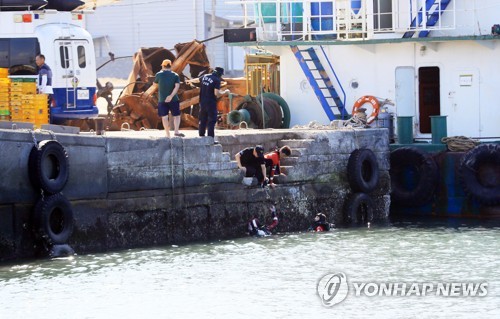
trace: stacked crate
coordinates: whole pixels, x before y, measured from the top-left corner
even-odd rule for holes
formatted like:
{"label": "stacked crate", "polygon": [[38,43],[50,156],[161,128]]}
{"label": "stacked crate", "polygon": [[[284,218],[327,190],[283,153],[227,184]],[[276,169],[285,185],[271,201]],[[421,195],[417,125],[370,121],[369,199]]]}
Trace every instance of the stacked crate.
{"label": "stacked crate", "polygon": [[44,124],[48,124],[49,122],[48,105],[48,95],[46,94],[36,94],[38,95],[34,95],[34,112],[35,110],[34,121],[35,127],[39,128]]}
{"label": "stacked crate", "polygon": [[[15,78],[11,79],[10,88],[10,104],[11,120],[15,122],[30,122],[26,120],[24,113],[25,113],[23,101],[23,91],[24,83],[22,78]],[[29,110],[30,106],[28,106],[28,110],[26,110],[26,114],[30,115],[29,114]]]}
{"label": "stacked crate", "polygon": [[8,77],[8,69],[6,68],[0,68],[0,121],[8,121],[10,120],[9,97],[9,92],[10,80]]}
{"label": "stacked crate", "polygon": [[9,78],[8,68],[0,68],[0,121],[28,122],[33,123],[36,128],[40,128],[42,124],[49,124],[48,103],[48,94],[37,94],[36,78],[13,77]]}
{"label": "stacked crate", "polygon": [[44,124],[48,124],[49,120],[48,113],[48,96],[45,94],[36,94],[36,79],[30,78],[20,78],[12,80],[10,87],[10,101],[12,121],[30,122],[34,124],[36,128],[40,128]]}

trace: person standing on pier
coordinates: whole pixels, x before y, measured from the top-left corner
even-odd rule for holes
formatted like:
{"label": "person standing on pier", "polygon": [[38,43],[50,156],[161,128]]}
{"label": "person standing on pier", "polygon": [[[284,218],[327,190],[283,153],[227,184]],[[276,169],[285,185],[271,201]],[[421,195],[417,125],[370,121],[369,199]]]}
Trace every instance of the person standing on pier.
{"label": "person standing on pier", "polygon": [[235,159],[237,163],[239,168],[242,170],[246,177],[256,177],[260,185],[264,188],[266,185],[266,169],[263,152],[264,150],[262,146],[258,145],[254,147],[249,147],[242,150],[235,155]]}
{"label": "person standing on pier", "polygon": [[35,62],[38,68],[38,77],[37,90],[39,94],[48,94],[48,102],[49,108],[51,105],[53,92],[52,83],[52,73],[51,69],[45,62],[45,56],[42,54],[38,54],[35,58]]}
{"label": "person standing on pier", "polygon": [[[216,67],[214,71],[210,74],[204,75],[200,80],[200,91],[199,102],[200,106],[199,119],[199,136],[204,136],[207,131],[207,135],[215,138],[215,125],[217,121],[217,98],[227,93],[230,93],[229,88],[220,92],[221,82],[221,78],[224,73],[224,69],[220,67]],[[219,143],[214,140],[215,145]]]}
{"label": "person standing on pier", "polygon": [[145,93],[146,98],[158,90],[158,115],[162,118],[162,123],[166,132],[166,136],[170,139],[170,127],[168,117],[169,112],[172,114],[174,123],[174,135],[178,137],[184,137],[185,135],[179,132],[181,118],[180,117],[180,105],[177,93],[180,86],[180,79],[177,73],[171,70],[172,61],[166,58],[161,64],[162,68],[155,76],[154,82],[151,88]]}

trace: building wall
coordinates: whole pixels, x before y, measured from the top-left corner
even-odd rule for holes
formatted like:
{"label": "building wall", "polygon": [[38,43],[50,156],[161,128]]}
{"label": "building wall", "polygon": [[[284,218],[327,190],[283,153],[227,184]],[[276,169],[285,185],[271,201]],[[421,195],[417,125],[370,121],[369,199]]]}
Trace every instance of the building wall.
{"label": "building wall", "polygon": [[[192,41],[194,38],[201,41],[223,33],[223,29],[232,25],[230,21],[233,17],[242,16],[242,8],[238,5],[225,4],[225,1],[217,0],[215,9],[216,21],[216,27],[212,33],[211,26],[212,0],[167,0],[163,1],[141,0],[124,0],[112,5],[98,7],[95,13],[87,16],[87,28],[94,38],[97,61],[108,60],[108,52],[113,52],[116,57],[133,55],[141,47],[164,47],[168,49],[173,49],[175,44]],[[242,74],[244,62],[244,50],[240,48],[228,48],[221,37],[214,40],[205,42],[209,59],[212,66],[222,66],[227,70],[227,74],[234,74],[233,69],[238,70],[237,74]]]}
{"label": "building wall", "polygon": [[181,0],[150,1],[146,0],[124,0],[115,4],[97,8],[95,13],[87,17],[87,29],[96,39],[96,53],[100,56],[106,56],[109,50],[117,56],[131,55],[141,47],[164,47],[168,49],[173,49],[175,44],[182,42],[188,42],[194,39],[199,39],[203,37],[202,29],[204,24],[203,7],[203,2],[194,0],[189,1]]}

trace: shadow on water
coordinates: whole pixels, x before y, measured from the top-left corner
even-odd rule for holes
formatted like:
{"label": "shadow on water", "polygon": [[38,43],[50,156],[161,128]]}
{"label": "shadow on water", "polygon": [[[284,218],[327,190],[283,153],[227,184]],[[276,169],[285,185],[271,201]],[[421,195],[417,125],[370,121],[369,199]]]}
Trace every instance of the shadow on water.
{"label": "shadow on water", "polygon": [[431,217],[399,216],[397,217],[391,217],[386,226],[388,227],[407,228],[452,228],[456,229],[471,228],[500,228],[500,218],[494,218],[490,219],[482,218],[483,219],[475,218],[461,218],[439,217]]}

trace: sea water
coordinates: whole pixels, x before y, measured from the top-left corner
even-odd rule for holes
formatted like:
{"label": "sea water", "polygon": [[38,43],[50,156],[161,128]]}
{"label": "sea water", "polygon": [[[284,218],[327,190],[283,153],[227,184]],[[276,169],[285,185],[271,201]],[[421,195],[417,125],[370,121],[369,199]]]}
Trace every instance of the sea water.
{"label": "sea water", "polygon": [[[84,255],[52,260],[41,260],[0,265],[0,318],[296,318],[500,318],[500,227],[488,225],[463,223],[425,224],[412,222],[352,229],[336,229],[326,233],[299,233],[281,234],[264,238],[244,238],[178,246],[172,245],[147,249],[137,249],[99,254]],[[335,292],[335,286],[324,286],[325,279],[340,274],[345,277],[347,288],[345,298],[333,305],[327,303]],[[482,285],[482,290],[464,293],[461,285]],[[379,288],[399,284],[397,291],[382,293]],[[422,291],[422,284],[432,284],[434,290]],[[441,292],[436,292],[437,285],[442,285]]]}

